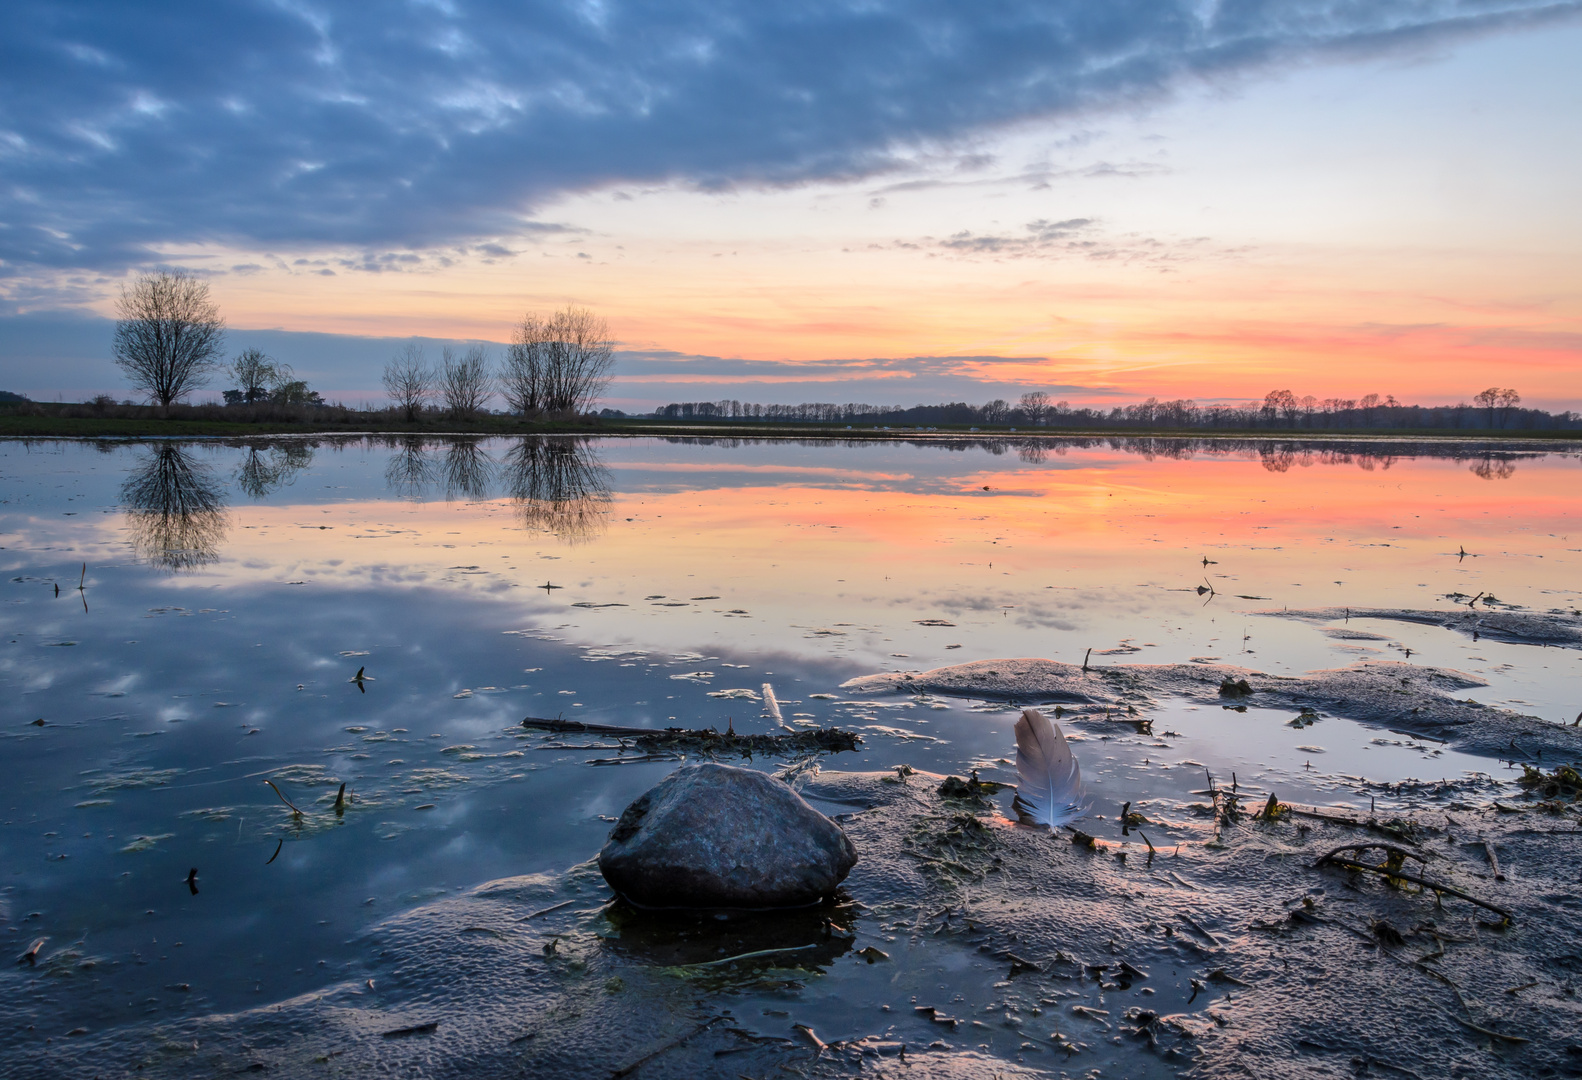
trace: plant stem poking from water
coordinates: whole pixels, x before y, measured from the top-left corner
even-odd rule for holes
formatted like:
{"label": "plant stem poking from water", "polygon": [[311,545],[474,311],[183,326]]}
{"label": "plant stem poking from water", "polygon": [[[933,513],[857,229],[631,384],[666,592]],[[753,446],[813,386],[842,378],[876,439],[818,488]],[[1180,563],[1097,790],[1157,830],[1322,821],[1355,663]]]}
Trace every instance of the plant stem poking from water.
{"label": "plant stem poking from water", "polygon": [[277,849],[270,859],[266,861],[266,866],[273,863],[278,856],[283,847],[283,837],[277,843]]}
{"label": "plant stem poking from water", "polygon": [[1089,660],[1091,656],[1092,649],[1089,647],[1086,653],[1082,667],[1082,670],[1085,674],[1089,669]]}
{"label": "plant stem poking from water", "polygon": [[199,891],[197,887],[197,876],[198,872],[196,867],[192,867],[189,871],[186,881],[190,891],[191,895],[198,895]]}
{"label": "plant stem poking from water", "polygon": [[296,817],[300,818],[303,812],[287,799],[277,786],[271,780],[265,779],[263,782],[272,788],[283,803],[291,809]]}
{"label": "plant stem poking from water", "polygon": [[334,805],[335,812],[339,815],[344,814],[346,789],[346,784],[343,782],[340,786]]}

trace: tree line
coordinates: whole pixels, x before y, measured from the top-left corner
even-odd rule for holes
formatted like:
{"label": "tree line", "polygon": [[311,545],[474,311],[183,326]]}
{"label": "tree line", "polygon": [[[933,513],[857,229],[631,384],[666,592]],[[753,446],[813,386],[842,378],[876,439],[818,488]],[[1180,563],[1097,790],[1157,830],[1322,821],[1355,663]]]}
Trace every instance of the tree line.
{"label": "tree line", "polygon": [[439,401],[446,415],[463,420],[476,416],[497,391],[513,413],[527,416],[587,413],[609,385],[613,363],[613,350],[607,322],[587,309],[569,306],[546,317],[531,312],[516,326],[498,371],[494,369],[486,347],[477,344],[464,350],[444,346],[438,365],[429,364],[422,344],[410,342],[386,366],[381,380],[393,407],[414,421],[426,406]]}
{"label": "tree line", "polygon": [[999,398],[977,406],[963,402],[907,407],[846,403],[758,404],[731,399],[667,404],[650,414],[659,419],[719,421],[736,420],[794,423],[913,426],[970,426],[1066,429],[1103,427],[1169,430],[1373,431],[1377,430],[1550,431],[1582,429],[1582,413],[1520,408],[1521,397],[1515,389],[1490,387],[1466,402],[1442,406],[1407,405],[1389,395],[1369,394],[1357,399],[1300,397],[1289,390],[1271,391],[1261,403],[1201,405],[1190,399],[1162,401],[1156,398],[1110,409],[1074,406],[1039,390],[1025,393],[1014,403]]}
{"label": "tree line", "polygon": [[[407,343],[386,365],[381,379],[392,408],[410,422],[437,408],[453,419],[474,418],[497,392],[512,412],[525,416],[579,414],[590,411],[609,384],[614,355],[607,322],[587,309],[568,306],[545,317],[531,312],[518,325],[497,371],[485,346],[444,347],[438,364],[430,364],[420,342]],[[222,372],[237,385],[221,392],[227,406],[268,404],[323,406],[325,400],[287,365],[254,348],[243,349],[228,363],[224,361],[225,322],[206,282],[182,271],[144,275],[120,291],[112,357],[134,389],[165,411]]]}

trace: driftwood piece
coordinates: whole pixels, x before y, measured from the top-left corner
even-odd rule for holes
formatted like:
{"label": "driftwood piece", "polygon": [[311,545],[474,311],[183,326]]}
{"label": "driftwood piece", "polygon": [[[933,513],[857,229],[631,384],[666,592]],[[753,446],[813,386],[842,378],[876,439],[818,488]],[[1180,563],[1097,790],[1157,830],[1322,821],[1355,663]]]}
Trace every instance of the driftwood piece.
{"label": "driftwood piece", "polygon": [[731,731],[721,733],[713,729],[647,728],[598,724],[567,720],[527,717],[522,722],[523,727],[562,733],[576,732],[632,740],[638,748],[651,753],[657,751],[732,753],[746,755],[854,751],[863,741],[857,734],[832,727],[776,734],[742,734]]}

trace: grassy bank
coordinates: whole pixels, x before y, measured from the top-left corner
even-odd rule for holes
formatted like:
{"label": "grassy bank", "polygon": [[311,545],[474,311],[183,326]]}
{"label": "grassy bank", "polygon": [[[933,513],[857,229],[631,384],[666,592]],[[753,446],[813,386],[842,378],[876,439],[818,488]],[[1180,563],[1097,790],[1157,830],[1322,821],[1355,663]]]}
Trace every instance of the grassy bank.
{"label": "grassy bank", "polygon": [[88,404],[30,402],[0,407],[0,437],[55,438],[193,438],[355,433],[458,435],[604,434],[734,438],[824,438],[874,440],[956,437],[1037,440],[1059,437],[1237,439],[1324,441],[1368,439],[1500,442],[1535,440],[1552,443],[1582,443],[1582,431],[1505,431],[1445,429],[1353,428],[1343,430],[1155,428],[1108,425],[1048,427],[941,426],[926,428],[866,424],[675,420],[564,415],[527,418],[497,414],[458,419],[434,412],[410,421],[391,411],[350,409],[338,406],[172,406],[164,415],[156,407],[117,405],[104,408]]}

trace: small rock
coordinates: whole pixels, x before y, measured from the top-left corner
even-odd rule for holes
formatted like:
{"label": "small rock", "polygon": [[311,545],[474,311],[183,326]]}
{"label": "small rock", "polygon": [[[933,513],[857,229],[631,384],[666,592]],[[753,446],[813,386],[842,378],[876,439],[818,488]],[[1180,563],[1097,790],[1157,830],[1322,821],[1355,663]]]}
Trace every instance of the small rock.
{"label": "small rock", "polygon": [[809,805],[786,784],[756,771],[711,763],[681,767],[625,809],[599,856],[600,869],[610,886],[637,906],[657,908],[772,908],[810,905],[830,895],[857,861],[855,849],[840,827]]}

